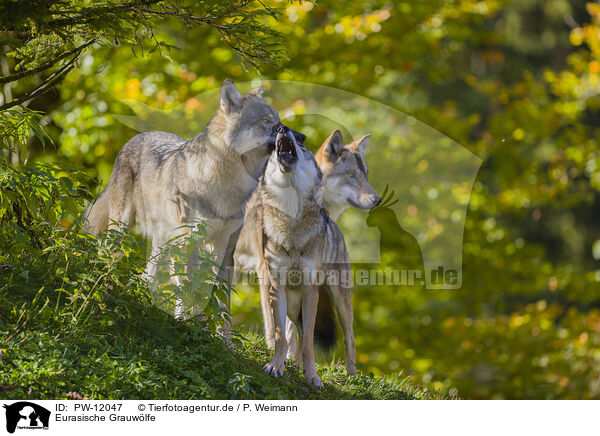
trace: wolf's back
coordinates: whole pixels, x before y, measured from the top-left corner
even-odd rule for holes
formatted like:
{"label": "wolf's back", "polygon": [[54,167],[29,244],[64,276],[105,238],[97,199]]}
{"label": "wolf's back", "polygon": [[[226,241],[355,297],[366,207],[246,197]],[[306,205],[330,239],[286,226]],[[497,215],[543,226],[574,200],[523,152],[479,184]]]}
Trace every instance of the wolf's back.
{"label": "wolf's back", "polygon": [[[113,195],[133,197],[133,181],[132,174],[139,171],[143,166],[151,163],[150,167],[154,169],[164,163],[165,157],[172,150],[172,146],[182,144],[185,140],[172,133],[157,131],[151,131],[138,134],[131,138],[121,149],[117,155],[114,167],[108,185],[95,201],[86,208],[82,216],[84,220],[84,229],[95,236],[107,230],[109,225],[109,209],[111,193],[111,186],[113,186]],[[144,160],[143,155],[150,150],[154,151],[153,158]],[[117,213],[118,217],[122,214]]]}

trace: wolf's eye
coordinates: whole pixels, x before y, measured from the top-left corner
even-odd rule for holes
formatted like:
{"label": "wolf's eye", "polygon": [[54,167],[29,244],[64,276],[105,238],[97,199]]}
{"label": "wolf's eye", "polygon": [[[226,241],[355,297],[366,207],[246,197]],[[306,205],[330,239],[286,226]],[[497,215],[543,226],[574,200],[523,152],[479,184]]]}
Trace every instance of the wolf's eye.
{"label": "wolf's eye", "polygon": [[273,123],[273,119],[268,117],[264,117],[266,118],[262,118],[261,121],[264,124],[271,124]]}

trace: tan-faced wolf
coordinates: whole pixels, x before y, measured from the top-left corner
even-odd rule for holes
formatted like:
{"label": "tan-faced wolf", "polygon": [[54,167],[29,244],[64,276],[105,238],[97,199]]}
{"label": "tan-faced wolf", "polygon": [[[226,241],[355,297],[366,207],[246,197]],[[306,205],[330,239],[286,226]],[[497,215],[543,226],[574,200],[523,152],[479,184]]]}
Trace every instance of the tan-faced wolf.
{"label": "tan-faced wolf", "polygon": [[[89,233],[97,234],[114,225],[131,226],[137,216],[144,234],[152,239],[152,253],[144,274],[150,282],[156,278],[157,259],[162,245],[182,231],[183,226],[205,221],[207,232],[207,246],[215,255],[220,268],[219,274],[229,281],[233,263],[233,252],[243,220],[245,203],[255,189],[268,158],[274,147],[278,127],[282,125],[276,111],[262,99],[262,87],[242,96],[230,79],[226,79],[221,88],[220,107],[203,132],[187,141],[171,133],[151,132],[138,134],[126,143],[117,156],[108,185],[98,198],[84,213]],[[294,131],[300,141],[304,141],[304,135]],[[229,323],[225,322],[225,335],[229,335]],[[224,309],[228,310],[229,302],[223,302]]]}
{"label": "tan-faced wolf", "polygon": [[355,207],[362,210],[371,210],[379,204],[381,199],[368,181],[368,168],[366,162],[366,152],[371,135],[365,135],[344,146],[341,132],[335,129],[323,143],[315,155],[318,164],[323,174],[323,200],[325,209],[330,217],[335,221],[350,207]]}

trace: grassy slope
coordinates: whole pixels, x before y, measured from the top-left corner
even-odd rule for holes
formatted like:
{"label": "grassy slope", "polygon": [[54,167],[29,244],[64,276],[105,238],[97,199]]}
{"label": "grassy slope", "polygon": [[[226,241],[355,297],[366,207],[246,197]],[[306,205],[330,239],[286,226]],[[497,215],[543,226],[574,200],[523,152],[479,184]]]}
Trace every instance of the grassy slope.
{"label": "grassy slope", "polygon": [[303,381],[301,368],[296,365],[288,366],[284,378],[275,379],[263,373],[262,366],[268,361],[270,352],[266,349],[262,338],[249,335],[239,340],[235,351],[228,350],[220,340],[193,323],[177,321],[133,293],[125,291],[98,292],[86,301],[85,296],[65,295],[59,300],[55,286],[44,286],[42,277],[19,278],[16,271],[0,271],[0,342],[3,352],[0,368],[0,386],[15,386],[11,391],[0,391],[0,398],[30,398],[39,399],[64,398],[71,390],[94,399],[387,399],[429,398],[430,394],[400,378],[381,378],[365,375],[349,378],[340,365],[320,365],[319,372],[325,384],[324,388],[314,388]]}

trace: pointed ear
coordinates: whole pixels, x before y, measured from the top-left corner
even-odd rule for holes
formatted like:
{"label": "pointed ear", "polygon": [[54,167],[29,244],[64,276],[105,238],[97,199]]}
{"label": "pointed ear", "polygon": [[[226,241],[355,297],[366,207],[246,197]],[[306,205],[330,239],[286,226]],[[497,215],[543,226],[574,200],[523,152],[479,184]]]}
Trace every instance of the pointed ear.
{"label": "pointed ear", "polygon": [[354,149],[359,151],[360,153],[363,157],[365,156],[367,147],[370,141],[371,134],[368,134],[352,142],[349,146]]}
{"label": "pointed ear", "polygon": [[261,87],[257,88],[256,88],[248,92],[248,95],[253,95],[261,97],[264,92],[265,92],[265,88]]}
{"label": "pointed ear", "polygon": [[221,90],[220,108],[227,114],[235,112],[240,109],[241,101],[242,97],[239,91],[231,79],[227,78],[223,83]]}
{"label": "pointed ear", "polygon": [[325,157],[330,161],[335,161],[339,156],[343,147],[343,139],[340,131],[336,129],[330,135],[323,143],[321,147],[323,151]]}

